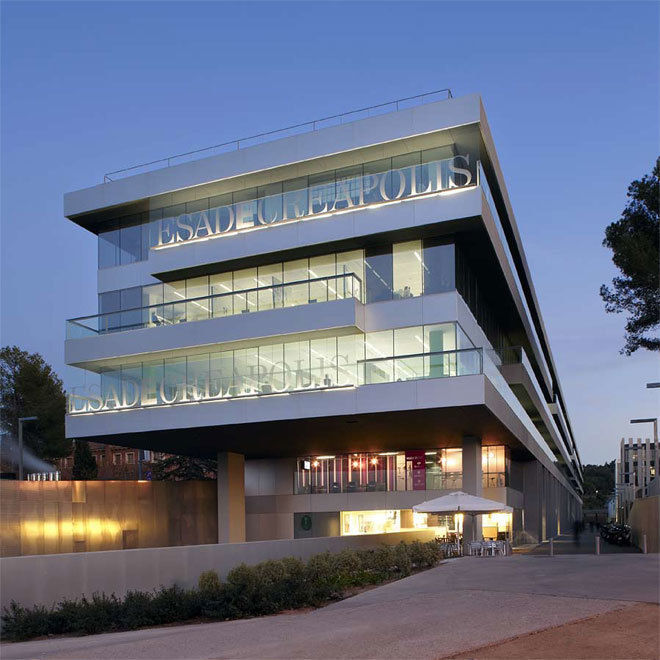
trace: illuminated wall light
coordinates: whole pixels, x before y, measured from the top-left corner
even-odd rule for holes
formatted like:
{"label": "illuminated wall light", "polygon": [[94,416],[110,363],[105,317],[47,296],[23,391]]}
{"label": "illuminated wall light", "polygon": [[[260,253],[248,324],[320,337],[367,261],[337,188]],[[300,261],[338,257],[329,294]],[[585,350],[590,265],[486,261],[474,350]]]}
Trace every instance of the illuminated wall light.
{"label": "illuminated wall light", "polygon": [[372,465],[377,465],[378,463],[378,459],[376,458],[372,458],[370,462],[371,462]]}

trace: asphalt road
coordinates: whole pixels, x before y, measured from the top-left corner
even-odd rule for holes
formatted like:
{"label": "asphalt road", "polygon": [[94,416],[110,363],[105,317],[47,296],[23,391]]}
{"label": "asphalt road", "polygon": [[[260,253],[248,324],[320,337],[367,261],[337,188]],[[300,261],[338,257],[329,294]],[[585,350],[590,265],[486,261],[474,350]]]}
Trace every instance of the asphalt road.
{"label": "asphalt road", "polygon": [[490,558],[464,558],[448,561],[433,569],[369,591],[318,610],[255,619],[144,630],[76,638],[66,638],[2,645],[2,659],[35,658],[209,659],[222,658],[438,658],[510,639],[516,636],[632,606],[636,602],[659,603],[659,555],[613,554],[609,555],[566,555],[553,557],[530,555]]}

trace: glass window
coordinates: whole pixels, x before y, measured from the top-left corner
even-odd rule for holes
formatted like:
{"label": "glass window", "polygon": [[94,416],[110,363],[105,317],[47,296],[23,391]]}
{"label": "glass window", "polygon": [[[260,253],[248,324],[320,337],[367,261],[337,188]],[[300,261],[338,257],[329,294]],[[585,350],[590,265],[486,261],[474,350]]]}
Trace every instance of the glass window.
{"label": "glass window", "polygon": [[304,282],[300,284],[290,285],[284,287],[284,307],[299,305],[308,303],[309,299],[308,285],[309,271],[309,264],[307,259],[300,259],[300,260],[284,262],[284,283],[299,282]]}
{"label": "glass window", "polygon": [[450,351],[455,351],[456,347],[455,340],[455,327],[453,323],[430,325],[424,327],[424,342],[425,352],[432,353],[426,358],[425,367],[425,375],[432,378],[456,375],[456,354]]}
{"label": "glass window", "polygon": [[424,272],[424,293],[429,294],[447,292],[455,289],[455,261],[454,244],[442,238],[424,240],[424,252],[423,256]]}
{"label": "glass window", "polygon": [[164,365],[162,360],[143,362],[142,399],[142,406],[155,405],[159,405],[164,403],[161,393],[161,388],[164,386],[163,381]]}
{"label": "glass window", "polygon": [[281,391],[285,390],[284,355],[284,348],[283,344],[266,345],[259,348],[259,363],[258,367],[259,379],[259,391],[264,394]]}
{"label": "glass window", "polygon": [[442,449],[443,456],[442,461],[444,489],[458,489],[462,488],[462,449],[458,448],[454,449]]}
{"label": "glass window", "polygon": [[121,368],[107,368],[101,370],[100,374],[101,378],[101,394],[104,404],[104,408],[111,409],[121,407],[122,395]]}
{"label": "glass window", "polygon": [[119,229],[100,233],[98,237],[98,259],[99,269],[111,267],[119,265],[120,261],[120,234]]}
{"label": "glass window", "polygon": [[422,249],[421,240],[393,244],[393,298],[400,299],[413,297],[422,295]]}
{"label": "glass window", "polygon": [[186,369],[186,390],[188,400],[199,400],[208,396],[209,388],[209,353],[196,356],[191,356],[187,358]]}
{"label": "glass window", "polygon": [[258,218],[260,224],[269,224],[282,220],[282,182],[259,187],[257,191],[258,198]]}
{"label": "glass window", "polygon": [[164,403],[173,403],[181,400],[182,396],[182,392],[186,387],[187,383],[186,366],[186,357],[180,358],[169,358],[164,360],[163,385],[160,393]]}
{"label": "glass window", "polygon": [[394,378],[397,381],[410,380],[422,378],[424,374],[424,360],[423,356],[418,354],[423,353],[423,332],[422,327],[415,327],[402,328],[394,330],[394,352],[395,356],[416,356],[412,357],[397,358],[394,362],[395,371]]}
{"label": "glass window", "polygon": [[141,387],[142,377],[142,366],[141,362],[122,366],[121,370],[122,400],[122,405],[126,407],[132,407],[140,404]]}
{"label": "glass window", "polygon": [[142,230],[140,224],[121,228],[120,233],[120,261],[121,265],[129,264],[139,261],[141,257],[142,248],[141,244],[142,236]]}
{"label": "glass window", "polygon": [[310,356],[310,346],[309,341],[302,341],[298,342],[289,342],[284,345],[284,361],[286,365],[286,380],[288,389],[305,389],[311,385]]}
{"label": "glass window", "polygon": [[234,366],[233,351],[214,352],[210,356],[210,373],[209,396],[235,396],[238,392],[237,385],[234,378]]}
{"label": "glass window", "polygon": [[281,307],[283,304],[283,290],[281,286],[283,279],[283,267],[281,263],[258,267],[258,286],[267,288],[258,292],[258,309],[263,310]]}
{"label": "glass window", "polygon": [[311,375],[314,387],[327,387],[336,386],[337,382],[337,346],[335,337],[310,340]]}
{"label": "glass window", "polygon": [[335,171],[331,171],[309,176],[309,210],[314,214],[327,212],[333,209],[335,201]]}
{"label": "glass window", "polygon": [[345,277],[337,280],[337,297],[341,298],[353,296],[362,301],[364,301],[364,250],[354,250],[336,254],[336,271],[337,275],[344,275],[352,273],[356,275],[359,281],[357,281],[353,278]]}
{"label": "glass window", "polygon": [[239,270],[234,272],[233,284],[235,293],[233,297],[234,301],[234,314],[257,311],[257,291],[251,290],[258,287],[257,267]]}
{"label": "glass window", "polygon": [[393,360],[391,359],[393,354],[393,331],[390,330],[376,332],[366,333],[365,338],[365,356],[364,383],[368,384],[384,382],[391,382],[393,379]]}
{"label": "glass window", "polygon": [[121,327],[121,315],[119,312],[121,308],[121,291],[112,291],[99,294],[99,314],[103,315],[98,320],[98,328],[99,332],[110,332]]}
{"label": "glass window", "polygon": [[142,302],[142,287],[134,287],[121,290],[121,307],[122,311],[121,318],[121,326],[123,330],[142,327],[143,323],[143,313],[141,308]]}
{"label": "glass window", "polygon": [[251,188],[233,193],[235,220],[235,225],[236,229],[243,229],[259,225],[258,217],[257,188]]}
{"label": "glass window", "polygon": [[213,315],[214,317],[230,315],[234,313],[233,306],[233,296],[229,295],[221,295],[232,292],[233,288],[233,272],[210,275],[209,282],[210,295],[214,296],[212,303]]}
{"label": "glass window", "polygon": [[[309,303],[329,301],[337,299],[337,281],[334,279],[322,279],[319,281],[310,281],[309,290]],[[310,280],[317,280],[320,278],[327,278],[335,275],[336,266],[334,254],[309,258],[309,274]]]}
{"label": "glass window", "polygon": [[391,169],[391,158],[386,158],[379,160],[363,164],[362,192],[363,204],[369,204],[382,201],[389,198],[388,178],[381,175]]}
{"label": "glass window", "polygon": [[163,316],[168,324],[177,323],[186,321],[186,306],[185,302],[186,294],[186,283],[185,280],[164,283],[163,288],[164,303],[168,303],[163,305]]}
{"label": "glass window", "polygon": [[421,160],[420,152],[414,152],[392,158],[392,166],[393,170],[391,178],[391,183],[392,189],[390,198],[396,199],[409,196],[416,192],[416,180]]}
{"label": "glass window", "polygon": [[308,181],[307,177],[300,177],[300,178],[288,180],[283,183],[283,215],[284,219],[294,219],[302,217],[308,214]]}
{"label": "glass window", "polygon": [[163,314],[163,283],[158,284],[142,286],[142,306],[146,308],[143,313],[143,317],[147,325],[152,326],[159,326],[167,323]]}
{"label": "glass window", "polygon": [[364,357],[364,339],[362,335],[350,335],[337,337],[337,385],[357,385],[359,381],[358,364],[362,364]]}
{"label": "glass window", "polygon": [[207,298],[209,294],[209,280],[208,276],[186,279],[186,297],[188,300],[198,298],[203,298],[186,304],[186,315],[187,321],[194,321],[210,318],[210,302]]}
{"label": "glass window", "polygon": [[235,380],[237,388],[237,394],[255,394],[259,392],[258,371],[259,360],[257,347],[253,347],[234,351],[234,368]]}
{"label": "glass window", "polygon": [[365,254],[366,296],[367,303],[371,303],[386,300],[392,299],[393,270],[392,257],[392,245],[387,245],[366,249]]}
{"label": "glass window", "polygon": [[356,205],[361,204],[361,191],[362,165],[357,165],[338,169],[335,174],[336,178],[336,198],[334,206],[334,210],[339,210],[349,208]]}

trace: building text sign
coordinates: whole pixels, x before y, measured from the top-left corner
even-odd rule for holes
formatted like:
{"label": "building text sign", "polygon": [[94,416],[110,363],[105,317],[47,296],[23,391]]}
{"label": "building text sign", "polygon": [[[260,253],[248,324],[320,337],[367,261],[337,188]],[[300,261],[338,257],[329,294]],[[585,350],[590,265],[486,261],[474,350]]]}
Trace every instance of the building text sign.
{"label": "building text sign", "polygon": [[152,247],[162,248],[192,241],[205,239],[290,221],[353,209],[370,205],[391,202],[467,186],[473,181],[469,155],[457,155],[451,158],[400,169],[340,180],[275,195],[167,218],[155,221],[150,232]]}

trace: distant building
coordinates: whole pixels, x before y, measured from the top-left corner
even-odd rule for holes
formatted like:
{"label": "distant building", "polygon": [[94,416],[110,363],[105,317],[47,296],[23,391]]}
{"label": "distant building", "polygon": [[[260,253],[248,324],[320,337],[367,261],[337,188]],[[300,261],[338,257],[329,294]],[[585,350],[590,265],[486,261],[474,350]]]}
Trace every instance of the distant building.
{"label": "distant building", "polygon": [[[89,442],[91,452],[97,464],[98,471],[97,480],[134,480],[140,478],[139,469],[139,462],[142,457],[142,473],[141,478],[146,479],[150,478],[150,473],[153,462],[162,458],[163,454],[155,452],[93,442]],[[71,455],[56,461],[57,468],[60,472],[62,480],[69,480],[73,478],[73,452]]]}
{"label": "distant building", "polygon": [[656,478],[660,469],[660,455],[658,442],[649,439],[643,440],[639,438],[635,440],[622,438],[620,448],[620,457],[616,463],[617,520],[624,522],[627,520],[633,501],[637,498],[645,497],[649,495],[648,491],[649,483]]}

